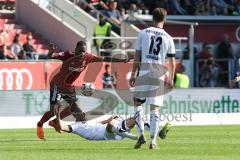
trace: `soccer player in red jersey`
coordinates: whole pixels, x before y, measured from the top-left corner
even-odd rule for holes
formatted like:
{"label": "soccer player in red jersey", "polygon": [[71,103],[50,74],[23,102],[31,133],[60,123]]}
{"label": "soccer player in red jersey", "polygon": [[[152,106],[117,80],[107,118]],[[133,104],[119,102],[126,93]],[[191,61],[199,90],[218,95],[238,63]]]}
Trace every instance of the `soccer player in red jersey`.
{"label": "soccer player in red jersey", "polygon": [[[86,43],[83,41],[79,41],[76,45],[74,53],[69,51],[56,53],[56,48],[53,44],[49,46],[49,50],[48,57],[51,58],[58,59],[63,61],[61,68],[58,72],[50,81],[50,110],[45,113],[37,124],[37,134],[38,138],[44,140],[44,136],[43,125],[47,121],[54,116],[54,108],[57,104],[57,99],[59,95],[67,102],[68,102],[69,106],[62,111],[60,115],[60,120],[72,114],[77,121],[82,121],[85,119],[85,115],[77,104],[76,102],[77,100],[75,89],[73,82],[78,78],[82,71],[86,68],[89,63],[98,62],[122,62],[127,60],[109,58],[105,58],[94,55],[86,52]],[[58,131],[55,124],[55,120],[49,122],[49,125],[53,127]]]}

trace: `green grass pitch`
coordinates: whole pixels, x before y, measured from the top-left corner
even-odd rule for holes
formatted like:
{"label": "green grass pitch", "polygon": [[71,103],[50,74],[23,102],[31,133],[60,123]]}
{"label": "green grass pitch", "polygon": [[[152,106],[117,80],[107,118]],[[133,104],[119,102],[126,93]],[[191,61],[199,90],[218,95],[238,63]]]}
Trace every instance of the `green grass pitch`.
{"label": "green grass pitch", "polygon": [[[36,138],[35,129],[0,130],[0,160],[77,160],[240,160],[240,126],[195,126],[175,127],[174,125],[165,140],[158,139],[158,143],[159,149],[155,150],[148,150],[149,141],[141,148],[143,149],[135,150],[133,148],[135,141],[130,140],[116,141],[91,141],[85,140],[76,135],[69,134],[65,133],[61,134],[55,133],[53,129],[46,129],[45,132],[47,141],[41,141]],[[148,133],[146,137],[150,137]]]}

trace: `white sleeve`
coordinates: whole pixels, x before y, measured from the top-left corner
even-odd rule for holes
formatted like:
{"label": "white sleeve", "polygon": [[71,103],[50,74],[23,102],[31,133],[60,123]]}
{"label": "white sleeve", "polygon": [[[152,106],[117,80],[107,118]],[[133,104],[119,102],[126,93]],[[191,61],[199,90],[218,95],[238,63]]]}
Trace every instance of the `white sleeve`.
{"label": "white sleeve", "polygon": [[172,37],[170,37],[169,41],[170,39],[169,44],[169,46],[167,54],[170,55],[175,55],[175,47],[174,42]]}
{"label": "white sleeve", "polygon": [[141,35],[142,32],[140,31],[137,38],[135,45],[135,49],[138,50],[142,50],[141,43],[142,42]]}

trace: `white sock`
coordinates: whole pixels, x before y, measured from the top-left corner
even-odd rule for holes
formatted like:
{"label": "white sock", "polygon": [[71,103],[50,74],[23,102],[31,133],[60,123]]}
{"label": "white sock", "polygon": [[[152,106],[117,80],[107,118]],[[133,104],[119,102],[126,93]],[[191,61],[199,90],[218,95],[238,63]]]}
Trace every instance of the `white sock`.
{"label": "white sock", "polygon": [[111,129],[113,133],[114,133],[122,137],[123,138],[128,138],[133,140],[137,140],[137,136],[130,133],[127,132],[129,131],[123,131],[123,129],[118,127],[119,126],[112,126],[112,129]]}
{"label": "white sock", "polygon": [[144,133],[144,128],[143,113],[143,107],[141,106],[136,106],[138,107],[134,107],[136,122],[136,124],[138,129],[138,133],[141,135],[145,134]]}
{"label": "white sock", "polygon": [[151,144],[156,144],[156,139],[159,128],[159,111],[157,110],[153,110],[155,111],[151,111],[150,116],[150,130]]}

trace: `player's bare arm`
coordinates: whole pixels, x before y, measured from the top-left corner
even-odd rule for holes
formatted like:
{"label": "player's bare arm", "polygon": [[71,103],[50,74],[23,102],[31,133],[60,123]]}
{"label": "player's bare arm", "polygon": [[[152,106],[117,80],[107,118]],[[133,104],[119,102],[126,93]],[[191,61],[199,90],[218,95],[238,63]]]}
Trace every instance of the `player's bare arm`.
{"label": "player's bare arm", "polygon": [[112,120],[118,118],[118,116],[111,116],[111,117],[105,120],[99,122],[99,123],[104,124],[110,123]]}
{"label": "player's bare arm", "polygon": [[127,62],[128,60],[128,58],[122,59],[120,59],[112,57],[99,57],[99,59],[94,61],[97,62],[111,62],[113,63],[116,62],[114,63],[119,62]]}
{"label": "player's bare arm", "polygon": [[141,53],[141,51],[140,50],[136,50],[135,56],[134,59],[133,67],[131,75],[130,82],[129,83],[131,87],[134,87],[135,83],[135,78],[136,80],[137,73],[140,67]]}
{"label": "player's bare arm", "polygon": [[171,85],[172,88],[174,86],[173,83],[175,72],[176,65],[175,61],[175,57],[170,57],[168,58],[169,64],[169,70],[168,68],[169,74],[169,83],[168,81],[169,85]]}

